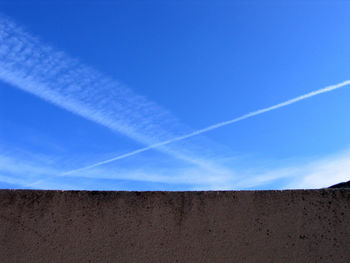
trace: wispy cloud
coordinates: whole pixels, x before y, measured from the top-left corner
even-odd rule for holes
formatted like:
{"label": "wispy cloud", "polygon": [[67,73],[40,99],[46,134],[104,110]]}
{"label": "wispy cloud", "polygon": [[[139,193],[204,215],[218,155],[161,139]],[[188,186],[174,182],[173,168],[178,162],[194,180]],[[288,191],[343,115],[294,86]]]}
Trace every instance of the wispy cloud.
{"label": "wispy cloud", "polygon": [[225,126],[259,115],[281,108],[324,93],[330,92],[337,89],[350,85],[350,80],[346,80],[346,81],[320,89],[308,93],[286,101],[280,103],[266,108],[257,110],[255,111],[227,121],[218,123],[196,131],[161,142],[126,153],[107,160],[102,161],[91,165],[70,171],[69,171],[64,174],[70,174],[81,170],[85,170],[115,161],[126,158],[145,151],[170,144],[176,142],[184,140],[219,128]]}
{"label": "wispy cloud", "polygon": [[271,185],[278,180],[283,180],[283,183],[280,183],[280,189],[308,189],[329,187],[330,186],[337,183],[350,180],[350,150],[346,150],[336,154],[315,158],[311,160],[299,160],[292,164],[284,164],[282,168],[274,167],[265,168],[255,172],[251,172],[242,177],[235,179],[238,180],[234,183],[235,189],[248,189],[263,188],[267,185]]}
{"label": "wispy cloud", "polygon": [[295,171],[293,179],[286,187],[291,188],[319,188],[328,187],[335,184],[346,181],[350,181],[350,151],[346,151],[341,153],[340,153],[316,160],[306,165],[301,168],[305,171],[300,178],[297,177],[299,171]]}
{"label": "wispy cloud", "polygon": [[[49,189],[94,189],[125,190],[132,190],[131,185],[138,184],[148,191],[151,185],[165,186],[164,190],[172,189],[176,185],[182,190],[229,190],[252,189],[271,189],[271,185],[276,185],[276,181],[280,181],[278,189],[319,188],[327,187],[340,182],[349,180],[350,162],[350,150],[341,153],[305,160],[298,160],[290,164],[285,163],[280,167],[273,166],[274,162],[266,168],[256,167],[252,169],[237,168],[232,165],[227,173],[216,174],[197,166],[180,167],[176,168],[167,167],[160,169],[156,167],[139,167],[126,169],[115,167],[96,167],[86,171],[79,171],[71,175],[62,176],[63,169],[54,166],[50,157],[34,156],[17,156],[14,152],[8,155],[0,154],[0,182],[18,185],[24,188]],[[105,185],[100,183],[106,179],[109,183]]]}
{"label": "wispy cloud", "polygon": [[[13,152],[9,154],[0,154],[0,182],[18,185],[23,188],[50,189],[100,189],[95,185],[111,190],[128,190],[132,189],[129,185],[138,184],[144,189],[148,189],[143,185],[166,185],[170,186],[182,185],[182,190],[189,190],[199,188],[208,188],[213,187],[217,189],[229,189],[233,187],[228,182],[233,179],[233,174],[215,174],[207,170],[197,166],[191,166],[173,169],[169,167],[161,169],[152,167],[140,167],[124,169],[120,168],[102,168],[94,169],[69,176],[62,176],[62,169],[57,167],[60,165],[53,165],[49,156],[43,157],[27,153],[26,156]],[[100,183],[107,180],[107,185]]]}
{"label": "wispy cloud", "polygon": [[[144,145],[153,145],[190,131],[188,127],[178,121],[171,113],[144,97],[137,94],[117,81],[108,77],[93,69],[43,43],[38,39],[32,36],[8,18],[0,14],[0,80],[39,97],[66,110],[106,127]],[[187,162],[203,167],[214,172],[222,169],[192,149],[189,143],[178,146],[167,147],[157,147],[157,149]]]}
{"label": "wispy cloud", "polygon": [[286,161],[279,167],[274,166],[275,162],[264,168],[258,166],[252,169],[238,168],[231,164],[229,168],[230,173],[213,174],[203,169],[196,167],[188,167],[177,169],[159,169],[153,170],[152,168],[132,169],[119,169],[104,167],[97,167],[84,171],[77,171],[73,176],[84,178],[124,179],[134,181],[144,181],[156,183],[183,184],[191,182],[191,189],[186,190],[210,190],[214,189],[218,190],[261,189],[268,189],[278,181],[278,189],[319,188],[327,187],[340,182],[350,180],[350,151],[345,151],[337,154],[314,158],[302,159],[294,161]]}
{"label": "wispy cloud", "polygon": [[[52,167],[46,163],[42,163],[43,159],[41,157],[41,162],[40,164],[35,161],[24,160],[23,157],[12,157],[13,154],[9,155],[0,152],[0,182],[5,182],[5,183],[18,185],[24,188],[33,188],[30,186],[41,179],[56,175],[60,172]],[[32,156],[27,159],[32,159]]]}
{"label": "wispy cloud", "polygon": [[[282,178],[287,178],[289,183],[283,188],[322,187],[347,179],[346,171],[350,170],[350,155],[346,154],[334,157],[328,157],[301,165],[285,166],[282,170],[272,167],[267,171],[255,173],[239,170],[231,165],[219,165],[211,158],[207,158],[196,147],[205,148],[206,141],[200,146],[194,146],[184,140],[224,126],[284,107],[311,97],[338,89],[350,85],[350,80],[317,90],[275,105],[249,113],[234,119],[216,124],[196,131],[192,131],[176,119],[171,113],[114,80],[54,49],[28,33],[6,17],[0,14],[0,80],[43,99],[64,109],[108,128],[144,145],[140,149],[100,162],[64,173],[61,169],[52,168],[53,164],[46,165],[4,155],[0,155],[0,181],[22,185],[26,187],[68,189],[82,189],[82,182],[74,180],[69,184],[59,178],[116,179],[176,184],[192,183],[192,189],[225,189],[254,188]],[[117,170],[99,166],[152,149],[156,149],[169,154],[190,164],[177,169],[139,169]]]}

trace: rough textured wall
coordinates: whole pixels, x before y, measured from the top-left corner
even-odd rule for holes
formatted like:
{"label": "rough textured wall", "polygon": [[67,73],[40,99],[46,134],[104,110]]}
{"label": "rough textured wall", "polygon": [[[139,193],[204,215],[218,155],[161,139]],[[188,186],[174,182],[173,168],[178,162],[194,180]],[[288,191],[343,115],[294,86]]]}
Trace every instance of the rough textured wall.
{"label": "rough textured wall", "polygon": [[0,190],[0,262],[173,262],[350,262],[350,191],[343,189],[323,189],[325,190],[271,191],[177,192],[107,192]]}

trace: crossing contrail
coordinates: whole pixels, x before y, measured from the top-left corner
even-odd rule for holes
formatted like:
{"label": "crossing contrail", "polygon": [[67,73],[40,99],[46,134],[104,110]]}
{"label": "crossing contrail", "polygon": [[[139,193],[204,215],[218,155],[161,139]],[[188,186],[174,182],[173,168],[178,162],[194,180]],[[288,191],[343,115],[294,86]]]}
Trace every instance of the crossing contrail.
{"label": "crossing contrail", "polygon": [[[46,44],[36,37],[24,30],[9,18],[0,13],[0,81],[36,96],[63,109],[127,137],[138,142],[142,145],[152,145],[172,138],[191,131],[187,126],[182,123],[167,110],[115,80],[109,77],[63,52],[56,49]],[[168,154],[178,159],[218,173],[222,172],[223,168],[204,157],[198,157],[196,145],[187,144],[181,148],[176,145],[171,147],[158,147],[157,150]],[[202,149],[206,142],[203,137]]]}
{"label": "crossing contrail", "polygon": [[80,171],[92,168],[115,161],[129,157],[142,152],[172,143],[205,133],[218,128],[241,121],[252,117],[290,105],[314,96],[332,91],[341,88],[345,86],[350,85],[350,80],[347,80],[340,83],[316,90],[294,98],[280,103],[272,106],[254,111],[233,119],[215,124],[202,129],[197,130],[193,132],[180,136],[167,140],[144,147],[128,153],[120,155],[110,159],[77,169],[66,172],[62,175],[68,175]]}

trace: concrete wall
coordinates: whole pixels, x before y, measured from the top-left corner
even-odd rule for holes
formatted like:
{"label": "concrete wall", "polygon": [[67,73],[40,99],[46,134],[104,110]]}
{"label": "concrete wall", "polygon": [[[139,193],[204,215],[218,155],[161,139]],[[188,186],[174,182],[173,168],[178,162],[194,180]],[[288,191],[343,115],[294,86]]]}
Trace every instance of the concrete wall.
{"label": "concrete wall", "polygon": [[288,191],[168,192],[107,192],[0,190],[0,262],[175,262],[350,262],[350,190],[326,189],[324,190]]}

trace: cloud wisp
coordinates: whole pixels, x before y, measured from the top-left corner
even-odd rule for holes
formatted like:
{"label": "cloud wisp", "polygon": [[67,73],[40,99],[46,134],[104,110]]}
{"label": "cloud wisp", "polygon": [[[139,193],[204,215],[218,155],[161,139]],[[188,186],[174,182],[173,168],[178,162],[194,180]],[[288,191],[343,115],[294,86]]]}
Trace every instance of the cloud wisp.
{"label": "cloud wisp", "polygon": [[130,185],[139,184],[180,185],[182,190],[209,190],[258,189],[269,189],[269,185],[273,185],[275,181],[284,180],[279,185],[278,189],[297,189],[302,188],[307,189],[327,187],[340,182],[349,180],[350,158],[350,149],[335,154],[291,163],[285,164],[281,167],[271,166],[255,170],[239,169],[231,167],[231,174],[214,175],[209,171],[198,167],[173,169],[165,167],[165,169],[146,169],[138,167],[129,169],[112,169],[108,167],[98,167],[82,172],[78,172],[70,176],[62,176],[62,168],[52,167],[51,157],[28,156],[24,159],[22,155],[0,153],[0,182],[17,185],[24,188],[77,190],[75,189],[90,189],[97,190],[96,186],[100,180],[109,180],[113,183],[103,189],[129,190],[127,181]]}
{"label": "cloud wisp", "polygon": [[168,190],[172,187],[181,187],[182,190],[190,190],[194,188],[200,188],[227,189],[232,188],[230,181],[234,178],[233,173],[229,174],[215,174],[205,168],[189,166],[187,167],[165,167],[161,168],[157,167],[142,167],[138,166],[126,168],[118,168],[102,167],[79,173],[69,176],[62,176],[63,169],[60,163],[52,162],[56,157],[46,155],[44,156],[34,154],[30,152],[15,151],[5,152],[0,151],[0,183],[10,184],[22,188],[51,189],[61,189],[70,190],[85,189],[96,190],[100,189],[111,190],[136,190],[135,185],[139,185],[139,189],[149,190],[156,185],[161,189]]}
{"label": "cloud wisp", "polygon": [[136,150],[125,154],[120,155],[116,157],[103,161],[84,167],[67,172],[63,174],[71,174],[75,172],[92,168],[115,161],[129,157],[133,155],[153,149],[162,146],[166,145],[189,138],[211,131],[221,127],[229,125],[255,116],[275,110],[301,101],[309,98],[341,88],[350,85],[350,80],[347,80],[340,83],[316,90],[297,97],[280,103],[269,107],[257,110],[233,119],[215,124],[199,130],[158,143],[145,147]]}
{"label": "cloud wisp", "polygon": [[281,183],[279,189],[305,189],[324,188],[342,182],[349,180],[350,160],[350,150],[349,148],[335,154],[315,158],[311,160],[306,160],[292,164],[286,164],[281,168],[271,167],[262,171],[256,172],[251,172],[246,176],[234,182],[235,188],[242,189],[255,189],[255,188],[270,184],[277,180],[284,180],[284,183]]}
{"label": "cloud wisp", "polygon": [[[64,53],[60,52],[45,44],[25,31],[8,18],[0,14],[0,80],[49,102],[84,118],[104,126],[129,138],[136,141],[145,146],[128,153],[78,169],[73,170],[63,173],[62,169],[41,168],[40,163],[17,166],[19,162],[0,156],[1,167],[0,172],[0,180],[23,185],[44,187],[45,180],[43,176],[48,175],[56,180],[61,179],[60,175],[71,175],[84,178],[83,174],[88,174],[93,178],[99,179],[104,176],[111,174],[112,178],[118,178],[118,172],[113,174],[107,169],[92,169],[85,173],[79,172],[125,158],[153,149],[160,150],[195,166],[172,173],[168,170],[163,173],[159,170],[139,171],[135,170],[124,174],[122,179],[140,181],[182,183],[192,180],[196,186],[209,189],[236,186],[246,187],[250,183],[262,184],[283,177],[289,177],[302,178],[301,174],[293,171],[302,171],[298,168],[261,174],[258,178],[253,174],[244,174],[247,179],[255,180],[255,182],[242,181],[240,185],[235,174],[240,174],[232,167],[223,167],[212,162],[213,159],[203,157],[201,150],[193,150],[191,145],[186,139],[271,111],[296,103],[300,101],[350,85],[350,80],[305,94],[278,104],[251,112],[236,118],[194,131],[182,124],[170,113],[161,107],[147,99],[135,93],[127,87],[70,57]],[[317,179],[317,174],[310,168],[311,172],[307,175],[304,184]],[[27,170],[33,173],[32,177],[15,179],[17,174],[25,174]],[[350,160],[346,157],[340,164],[347,167]],[[329,173],[326,177],[333,171],[334,165],[329,165]],[[73,184],[72,189],[77,186]]]}
{"label": "cloud wisp", "polygon": [[[168,140],[190,130],[170,113],[155,103],[137,94],[115,80],[110,78],[70,57],[64,53],[57,51],[39,40],[28,33],[7,17],[0,14],[0,80],[84,118],[104,126],[110,129],[144,145],[153,145],[163,141]],[[198,152],[189,143],[180,147],[175,146],[169,147],[157,147],[157,149],[183,161],[215,171],[223,169],[205,158],[199,158]]]}

